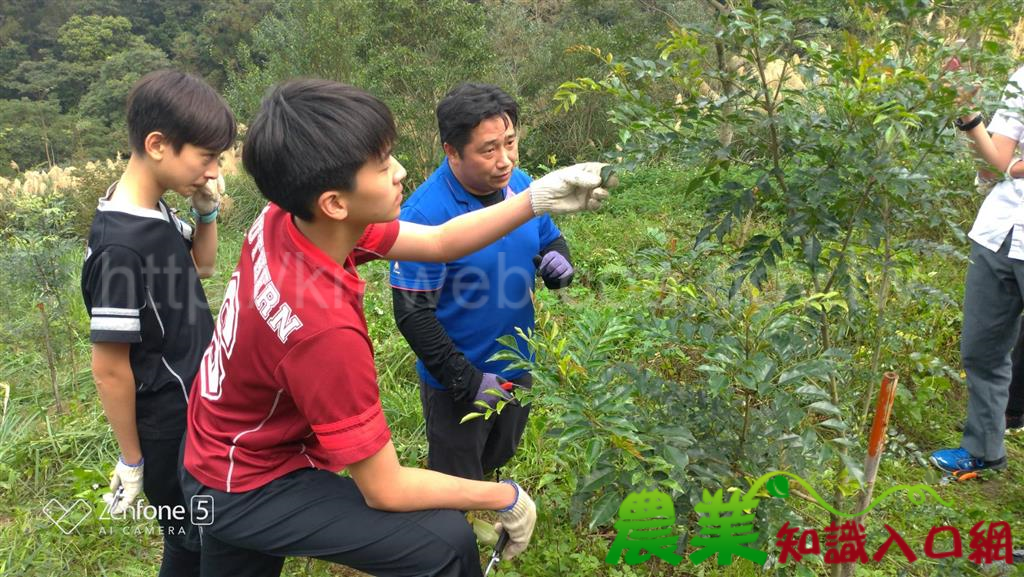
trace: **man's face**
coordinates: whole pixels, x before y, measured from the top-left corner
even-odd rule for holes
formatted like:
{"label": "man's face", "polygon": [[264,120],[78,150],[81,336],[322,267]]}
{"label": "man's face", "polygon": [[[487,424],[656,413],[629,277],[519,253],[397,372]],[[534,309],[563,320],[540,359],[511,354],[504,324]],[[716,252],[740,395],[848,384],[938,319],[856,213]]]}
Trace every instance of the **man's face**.
{"label": "man's face", "polygon": [[388,222],[398,217],[403,198],[401,181],[406,177],[407,172],[397,159],[389,154],[381,158],[372,158],[366,161],[356,174],[354,189],[349,192],[348,212],[350,221],[365,224]]}
{"label": "man's face", "polygon": [[445,143],[445,149],[450,167],[458,180],[470,193],[484,195],[503,188],[508,185],[512,172],[518,161],[518,139],[515,127],[506,115],[487,118],[474,128],[461,154],[449,145]]}
{"label": "man's face", "polygon": [[161,183],[166,189],[173,190],[186,197],[190,197],[203,187],[208,180],[216,180],[219,174],[219,151],[198,147],[191,144],[184,144],[180,151],[175,151],[171,145],[166,147],[166,153],[162,158],[159,167]]}

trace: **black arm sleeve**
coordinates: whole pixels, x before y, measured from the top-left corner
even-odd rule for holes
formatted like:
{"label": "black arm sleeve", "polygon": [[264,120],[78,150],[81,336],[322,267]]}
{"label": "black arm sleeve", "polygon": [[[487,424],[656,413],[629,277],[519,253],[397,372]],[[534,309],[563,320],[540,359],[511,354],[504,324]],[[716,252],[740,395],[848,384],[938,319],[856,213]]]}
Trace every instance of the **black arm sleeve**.
{"label": "black arm sleeve", "polygon": [[398,328],[415,353],[424,363],[428,372],[446,388],[457,401],[471,402],[475,396],[484,374],[469,362],[457,348],[435,315],[440,291],[414,291],[392,288],[394,317]]}
{"label": "black arm sleeve", "polygon": [[[550,252],[558,252],[572,265],[571,255],[568,244],[564,236],[560,236],[539,251],[541,257]],[[546,287],[551,290],[555,290],[569,286],[571,284],[573,276],[563,280],[543,278],[542,274],[542,279]]]}

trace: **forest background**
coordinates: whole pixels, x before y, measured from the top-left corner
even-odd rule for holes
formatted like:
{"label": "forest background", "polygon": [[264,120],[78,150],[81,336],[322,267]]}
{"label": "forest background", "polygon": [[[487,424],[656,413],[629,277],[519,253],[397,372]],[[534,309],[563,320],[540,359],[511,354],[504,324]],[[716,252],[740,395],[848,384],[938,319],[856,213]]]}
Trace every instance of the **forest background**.
{"label": "forest background", "polygon": [[[577,280],[563,293],[537,292],[535,413],[509,474],[530,490],[540,504],[540,520],[530,550],[498,571],[502,575],[811,575],[838,572],[818,555],[779,566],[775,534],[784,523],[823,530],[832,519],[795,483],[787,500],[759,494],[756,547],[771,554],[763,568],[739,559],[732,565],[605,564],[619,507],[629,492],[656,489],[673,498],[681,553],[691,552],[704,490],[747,491],[753,480],[775,469],[799,475],[839,511],[853,511],[863,487],[867,434],[882,373],[894,370],[901,377],[875,493],[899,485],[926,484],[948,504],[899,492],[866,517],[869,555],[887,538],[883,523],[898,530],[920,557],[912,564],[894,549],[880,562],[856,566],[859,575],[1006,574],[1011,567],[979,567],[967,559],[974,522],[1009,521],[1022,540],[1024,444],[1009,438],[1010,470],[975,482],[946,484],[923,460],[930,450],[956,445],[967,402],[958,351],[968,229],[982,199],[972,184],[975,165],[950,121],[961,112],[954,87],[979,82],[978,107],[992,113],[1009,74],[1020,65],[1024,34],[1020,2],[837,1],[597,0],[373,0],[49,1],[7,0],[0,8],[0,362],[0,575],[152,575],[161,549],[151,521],[119,526],[89,515],[67,535],[44,514],[50,501],[99,503],[117,452],[94,390],[89,367],[88,321],[78,287],[85,237],[98,197],[124,166],[124,99],[132,83],[149,71],[170,65],[202,76],[224,94],[243,125],[252,117],[267,86],[293,76],[320,76],[360,85],[387,101],[399,123],[398,157],[409,170],[407,190],[413,190],[442,159],[432,110],[440,98],[460,80],[495,82],[519,99],[522,112],[521,165],[534,176],[575,161],[600,159],[617,163],[623,184],[602,212],[557,220],[573,248]],[[411,351],[393,325],[385,264],[367,265],[366,315],[374,341],[383,402],[403,463],[423,464],[426,450]],[[232,153],[226,155],[229,200],[222,214],[217,274],[204,283],[215,313],[241,246],[242,234],[264,203]],[[930,529],[943,524],[957,527],[965,540],[963,558],[925,559],[922,548]],[[353,574],[322,562],[294,558],[285,566],[288,575]],[[953,54],[969,65],[964,73],[944,73],[941,65]]]}

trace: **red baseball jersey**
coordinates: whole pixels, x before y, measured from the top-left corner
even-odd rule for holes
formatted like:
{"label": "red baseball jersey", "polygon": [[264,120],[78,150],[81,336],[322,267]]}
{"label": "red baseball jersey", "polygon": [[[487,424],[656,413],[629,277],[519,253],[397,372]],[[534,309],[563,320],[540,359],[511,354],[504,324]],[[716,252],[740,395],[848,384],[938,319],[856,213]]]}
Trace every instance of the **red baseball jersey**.
{"label": "red baseball jersey", "polygon": [[296,228],[289,213],[270,203],[249,228],[237,267],[229,281],[210,347],[206,350],[190,394],[185,467],[202,484],[224,492],[250,491],[296,469],[313,467],[336,472],[379,451],[391,439],[379,398],[371,341],[368,337],[362,302],[364,286],[355,269],[356,265],[380,257],[389,251],[398,235],[399,221],[369,226],[355,249],[341,266],[315,246]]}

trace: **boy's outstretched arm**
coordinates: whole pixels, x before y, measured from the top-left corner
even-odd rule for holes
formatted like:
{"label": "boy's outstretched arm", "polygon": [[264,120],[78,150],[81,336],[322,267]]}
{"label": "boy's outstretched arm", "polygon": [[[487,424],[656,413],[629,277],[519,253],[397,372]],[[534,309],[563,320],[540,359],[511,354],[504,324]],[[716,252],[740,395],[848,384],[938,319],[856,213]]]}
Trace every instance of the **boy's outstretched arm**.
{"label": "boy's outstretched arm", "polygon": [[459,216],[435,227],[403,222],[395,244],[385,257],[390,260],[403,260],[427,262],[449,262],[481,249],[538,215],[545,213],[568,213],[597,209],[609,193],[600,187],[602,163],[583,163],[556,170],[534,181],[528,189],[504,202]]}
{"label": "boy's outstretched arm", "polygon": [[498,510],[498,520],[509,534],[510,542],[504,557],[510,558],[525,550],[530,541],[536,520],[536,508],[531,498],[517,485],[507,482],[498,483],[465,479],[425,469],[405,467],[400,464],[393,444],[390,440],[376,454],[348,466],[349,474],[355,482],[369,507],[387,511],[414,511],[431,509],[482,510]]}
{"label": "boy's outstretched arm", "polygon": [[390,441],[375,454],[348,467],[349,472],[369,506],[377,509],[391,511],[411,511],[446,508],[465,510],[497,510],[505,507],[514,501],[514,490],[510,485],[464,479],[425,469],[403,467],[399,462],[394,444]]}

